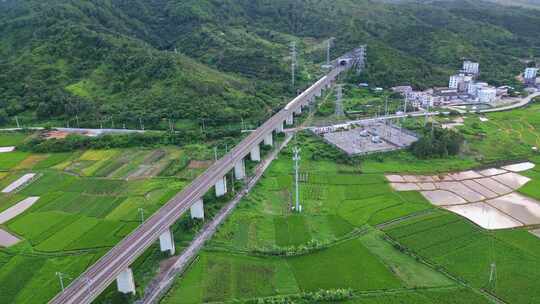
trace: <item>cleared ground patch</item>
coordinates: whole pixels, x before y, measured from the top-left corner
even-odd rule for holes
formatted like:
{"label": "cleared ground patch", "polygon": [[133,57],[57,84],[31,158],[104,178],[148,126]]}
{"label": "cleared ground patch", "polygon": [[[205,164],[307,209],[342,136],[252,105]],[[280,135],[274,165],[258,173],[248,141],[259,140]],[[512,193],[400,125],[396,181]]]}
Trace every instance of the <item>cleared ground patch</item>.
{"label": "cleared ground patch", "polygon": [[534,168],[534,163],[527,162],[506,166],[502,168],[493,168],[480,171],[467,171],[435,176],[389,175],[385,176],[395,190],[401,191],[412,189],[418,190],[426,188],[424,181],[432,180],[432,185],[437,189],[421,190],[422,195],[434,205],[439,206],[465,217],[486,229],[501,229],[540,224],[540,202],[513,192],[531,182],[531,178],[510,171],[525,171]]}

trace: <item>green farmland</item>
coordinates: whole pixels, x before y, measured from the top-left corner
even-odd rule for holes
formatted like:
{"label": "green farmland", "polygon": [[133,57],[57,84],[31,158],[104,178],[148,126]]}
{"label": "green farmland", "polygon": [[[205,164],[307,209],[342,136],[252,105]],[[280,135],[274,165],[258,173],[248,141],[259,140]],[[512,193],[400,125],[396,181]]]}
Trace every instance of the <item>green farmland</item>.
{"label": "green farmland", "polygon": [[[275,160],[258,184],[241,202],[161,302],[166,304],[218,302],[237,303],[304,303],[325,302],[354,304],[361,303],[493,303],[495,298],[508,303],[532,303],[540,301],[540,294],[535,285],[540,278],[540,239],[524,229],[486,231],[463,218],[432,206],[418,191],[395,192],[384,177],[385,173],[434,173],[472,169],[509,161],[528,160],[540,164],[540,158],[531,147],[540,146],[540,105],[533,105],[526,109],[487,115],[488,121],[481,122],[476,115],[468,115],[460,130],[467,140],[464,150],[457,157],[421,160],[406,151],[346,160],[315,137],[302,133]],[[40,196],[39,201],[28,210],[0,227],[21,239],[20,244],[0,250],[0,303],[41,303],[40,299],[49,299],[61,289],[55,272],[63,272],[67,284],[140,224],[141,216],[148,217],[173,195],[204,170],[212,153],[190,146],[181,148],[174,147],[114,149],[42,154],[11,152],[0,155],[0,187],[5,187],[28,172],[38,173],[38,178],[14,193],[0,195],[0,212],[31,196]],[[143,254],[132,266],[137,284],[137,297],[120,295],[113,283],[96,303],[133,303],[141,294],[167,256],[156,245]],[[292,148],[295,144],[302,147],[300,194],[303,212],[299,214],[291,211],[294,201]],[[173,228],[178,250],[188,244],[200,225],[184,218]],[[522,173],[532,179],[518,192],[540,200],[540,166]],[[208,215],[217,212],[227,198],[217,203],[205,197]],[[11,141],[19,143],[26,139],[17,133]]]}
{"label": "green farmland", "polygon": [[[300,214],[291,212],[293,189],[291,147],[282,152],[256,187],[242,202],[204,249],[198,258],[161,303],[241,302],[254,303],[313,303],[323,290],[330,294],[339,290],[348,290],[347,296],[327,299],[347,303],[492,303],[496,297],[508,303],[530,303],[531,299],[540,299],[540,295],[534,285],[540,278],[536,271],[540,265],[540,239],[523,229],[489,232],[456,215],[434,207],[418,192],[394,192],[384,178],[384,172],[441,172],[474,168],[484,161],[471,155],[451,159],[417,160],[406,151],[387,155],[380,159],[368,157],[353,164],[331,161],[332,156],[324,157],[325,146],[314,137],[299,135],[297,140],[302,149],[300,195],[304,211]],[[533,178],[531,182],[520,190],[523,194],[538,198],[537,183],[540,179],[536,168],[523,174]],[[489,282],[492,262],[496,264],[496,280]],[[478,141],[470,144],[479,147]],[[535,160],[534,155],[525,154]]]}
{"label": "green farmland", "polygon": [[[124,149],[80,151],[67,153],[33,154],[22,152],[12,152],[0,154],[0,189],[5,187],[26,173],[36,173],[38,178],[15,192],[0,195],[0,212],[28,197],[38,196],[39,200],[28,210],[0,226],[4,230],[18,237],[22,241],[8,248],[0,248],[0,303],[43,303],[61,290],[56,272],[61,272],[66,285],[140,224],[142,216],[147,218],[183,187],[203,169],[204,159],[198,159],[186,150],[173,147],[164,147],[157,149]],[[139,284],[152,276],[158,261],[166,257],[155,245],[132,266]],[[32,134],[19,133],[0,133],[2,143],[19,144]],[[100,302],[126,303],[130,298],[117,296],[115,291],[104,293]],[[179,225],[176,229],[178,246],[182,246],[193,234],[192,230],[181,231],[183,226]],[[191,160],[196,160],[197,166],[191,166]],[[179,159],[183,161],[183,165],[176,164]]]}
{"label": "green farmland", "polygon": [[290,212],[293,179],[290,146],[272,165],[259,184],[240,204],[237,209],[220,229],[188,271],[163,301],[163,303],[195,303],[219,301],[246,301],[267,300],[270,304],[274,297],[297,298],[324,290],[351,289],[354,295],[349,303],[392,303],[393,299],[400,304],[397,295],[403,294],[413,303],[430,303],[429,299],[444,298],[450,296],[466,295],[478,303],[490,303],[485,296],[464,286],[453,277],[437,270],[413,256],[400,252],[388,239],[388,235],[375,227],[395,219],[437,212],[418,192],[393,192],[381,173],[372,168],[369,173],[363,173],[360,165],[339,164],[328,160],[313,161],[313,151],[323,148],[321,143],[311,137],[299,136],[303,148],[302,159],[302,181],[300,191],[304,211],[298,215]]}

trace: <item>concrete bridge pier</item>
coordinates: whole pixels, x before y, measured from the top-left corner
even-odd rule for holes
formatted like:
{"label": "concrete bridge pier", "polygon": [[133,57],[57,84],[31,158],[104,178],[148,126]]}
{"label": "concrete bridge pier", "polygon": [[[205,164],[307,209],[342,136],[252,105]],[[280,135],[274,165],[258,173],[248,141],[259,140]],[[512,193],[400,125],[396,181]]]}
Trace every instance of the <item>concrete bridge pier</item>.
{"label": "concrete bridge pier", "polygon": [[273,146],[273,135],[274,134],[270,133],[266,135],[264,139],[264,145],[271,146]]}
{"label": "concrete bridge pier", "polygon": [[236,163],[234,169],[234,173],[236,180],[240,180],[244,179],[246,175],[245,170],[245,166],[244,159],[242,159]]}
{"label": "concrete bridge pier", "polygon": [[216,196],[219,197],[224,196],[227,192],[227,187],[226,178],[224,175],[224,177],[219,179],[217,183],[215,184],[215,188]]}
{"label": "concrete bridge pier", "polygon": [[288,116],[286,120],[286,124],[289,125],[293,125],[294,123],[294,121],[293,114],[292,114]]}
{"label": "concrete bridge pier", "polygon": [[128,269],[123,270],[118,276],[116,280],[117,282],[118,291],[122,293],[126,294],[130,293],[134,295],[136,292],[133,274],[131,268],[126,268]]}
{"label": "concrete bridge pier", "polygon": [[204,219],[204,206],[203,201],[204,200],[200,199],[190,207],[190,212],[192,220],[193,219]]}
{"label": "concrete bridge pier", "polygon": [[250,155],[250,157],[252,161],[254,161],[259,162],[261,159],[260,153],[260,149],[259,145],[257,145],[251,150]]}
{"label": "concrete bridge pier", "polygon": [[277,134],[278,133],[283,133],[284,131],[283,122],[280,122],[277,126],[275,130]]}
{"label": "concrete bridge pier", "polygon": [[159,239],[160,243],[160,248],[161,252],[169,251],[170,255],[174,255],[175,251],[175,245],[173,236],[172,232],[169,227],[165,232],[164,232],[160,235]]}
{"label": "concrete bridge pier", "polygon": [[302,106],[304,105],[301,105],[301,106],[297,108],[294,112],[294,114],[299,115],[303,114],[302,113]]}

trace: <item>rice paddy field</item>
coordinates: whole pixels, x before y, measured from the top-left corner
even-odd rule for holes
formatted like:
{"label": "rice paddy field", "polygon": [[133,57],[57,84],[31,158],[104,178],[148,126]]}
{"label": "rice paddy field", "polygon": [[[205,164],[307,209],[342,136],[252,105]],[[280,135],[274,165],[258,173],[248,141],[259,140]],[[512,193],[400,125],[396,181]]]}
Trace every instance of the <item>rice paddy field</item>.
{"label": "rice paddy field", "polygon": [[[325,302],[354,304],[364,303],[540,303],[540,289],[536,286],[540,278],[540,238],[528,230],[534,227],[487,231],[464,218],[431,205],[418,191],[395,192],[384,177],[387,173],[426,174],[462,171],[495,163],[530,160],[538,165],[522,174],[532,179],[517,192],[540,201],[540,156],[532,147],[540,147],[540,105],[534,104],[525,109],[489,114],[486,122],[471,114],[464,119],[464,126],[457,128],[467,139],[463,154],[454,158],[419,160],[406,151],[366,157],[352,163],[341,160],[314,137],[301,135],[281,153],[252,192],[247,195],[165,297],[161,303],[304,303]],[[41,303],[61,290],[55,272],[63,272],[68,283],[140,224],[141,207],[147,217],[207,167],[211,163],[197,155],[212,155],[194,147],[163,147],[154,149],[119,149],[79,151],[70,153],[34,154],[16,151],[0,155],[0,188],[6,187],[27,173],[36,173],[38,177],[13,193],[0,194],[0,213],[28,197],[39,197],[39,201],[27,210],[0,227],[22,240],[17,245],[0,249],[0,303]],[[155,246],[149,250],[133,265],[138,295],[156,272],[156,266],[166,258]],[[295,144],[302,147],[300,186],[301,214],[291,211],[294,201],[292,148]],[[111,285],[96,303],[132,303],[137,299],[119,295]],[[194,232],[184,230],[186,225],[180,224],[173,229],[178,250],[189,242]],[[16,144],[25,140],[25,136],[0,134],[0,139]],[[346,296],[329,296],[345,289]]]}
{"label": "rice paddy field", "polygon": [[[406,154],[390,155],[382,159],[368,158],[354,164],[342,164],[319,157],[322,143],[310,136],[299,136],[298,143],[302,148],[300,195],[303,212],[299,214],[291,211],[294,194],[291,147],[283,151],[255,188],[241,203],[204,249],[198,258],[161,302],[166,303],[244,302],[249,303],[316,303],[310,295],[322,291],[350,290],[350,296],[329,302],[358,303],[496,303],[499,299],[507,303],[534,303],[540,301],[539,289],[534,286],[540,278],[540,239],[525,229],[486,231],[464,218],[433,206],[417,191],[395,192],[384,178],[385,172],[406,172],[410,173],[459,171],[480,166],[482,162],[472,157],[423,161]],[[538,184],[540,177],[538,167],[522,173],[532,179],[518,192],[539,199]],[[536,160],[535,155],[526,153],[527,159]],[[471,146],[481,147],[478,142],[471,142]],[[407,163],[401,160],[407,157],[412,158]]]}
{"label": "rice paddy field", "polygon": [[[1,229],[20,239],[18,244],[5,248],[0,247],[0,303],[44,303],[60,291],[59,279],[56,273],[61,272],[66,285],[140,224],[141,216],[148,217],[188,183],[205,167],[182,149],[173,146],[154,149],[124,149],[79,151],[67,153],[35,154],[18,151],[0,154],[0,188],[3,189],[27,173],[35,173],[37,177],[11,193],[0,193],[0,213],[29,197],[40,197],[29,209],[0,225]],[[139,284],[153,274],[153,270],[164,257],[155,246],[133,266]],[[15,133],[0,133],[2,143],[17,145],[31,134]],[[106,292],[101,302],[114,303],[126,303],[132,301],[126,297],[109,296]],[[192,232],[178,233],[178,247],[190,240]],[[197,168],[189,168],[192,161],[198,162]],[[182,161],[184,165],[178,165],[178,160]]]}
{"label": "rice paddy field", "polygon": [[252,193],[247,196],[207,245],[199,257],[161,303],[185,303],[250,301],[267,300],[269,304],[273,297],[292,297],[324,290],[351,289],[355,294],[350,303],[391,303],[392,299],[397,303],[401,303],[398,296],[404,293],[411,303],[431,303],[427,300],[454,294],[468,294],[478,303],[489,303],[486,297],[461,284],[458,280],[411,255],[399,251],[389,239],[388,235],[378,227],[395,220],[431,213],[437,211],[418,192],[396,192],[391,189],[381,172],[370,171],[364,174],[360,165],[346,165],[324,160],[312,161],[312,151],[321,147],[315,138],[302,138],[302,153],[300,194],[303,210],[300,214],[291,212],[293,186],[291,152],[287,150],[275,161]]}

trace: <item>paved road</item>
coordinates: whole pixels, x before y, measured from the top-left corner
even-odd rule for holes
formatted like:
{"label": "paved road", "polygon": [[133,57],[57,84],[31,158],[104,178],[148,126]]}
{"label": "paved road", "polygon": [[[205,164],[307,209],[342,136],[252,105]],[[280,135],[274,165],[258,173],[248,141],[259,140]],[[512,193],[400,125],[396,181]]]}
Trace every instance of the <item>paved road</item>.
{"label": "paved road", "polygon": [[293,100],[282,110],[273,116],[238,144],[233,150],[216,162],[182,191],[173,198],[139,227],[119,243],[74,281],[62,292],[49,302],[58,303],[75,304],[90,303],[115,280],[119,273],[126,269],[171,226],[199,199],[233,168],[235,163],[241,160],[251,152],[252,148],[261,143],[266,135],[270,133],[297,109],[307,102],[322,89],[333,82],[336,76],[348,67],[338,66]]}
{"label": "paved road", "polygon": [[528,104],[536,97],[540,96],[540,91],[536,93],[532,94],[524,98],[519,102],[511,105],[497,108],[480,110],[481,111],[477,111],[481,113],[486,113],[511,110],[522,107]]}
{"label": "paved road", "polygon": [[462,114],[465,114],[469,112],[474,113],[489,113],[505,111],[511,110],[523,107],[530,103],[534,98],[540,96],[540,92],[536,92],[526,97],[521,99],[522,100],[518,102],[507,106],[492,108],[473,111],[469,111],[454,107],[448,107],[450,108],[457,111]]}

